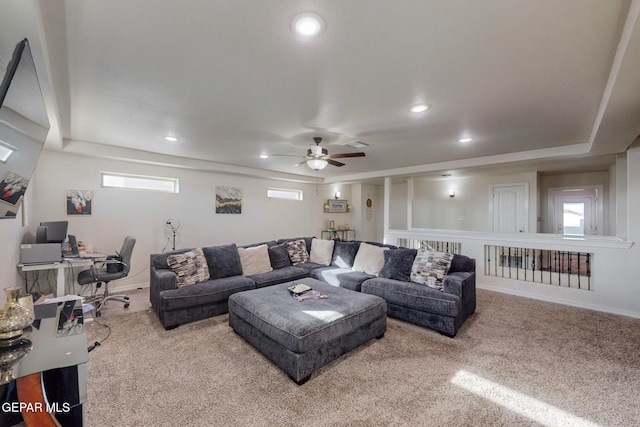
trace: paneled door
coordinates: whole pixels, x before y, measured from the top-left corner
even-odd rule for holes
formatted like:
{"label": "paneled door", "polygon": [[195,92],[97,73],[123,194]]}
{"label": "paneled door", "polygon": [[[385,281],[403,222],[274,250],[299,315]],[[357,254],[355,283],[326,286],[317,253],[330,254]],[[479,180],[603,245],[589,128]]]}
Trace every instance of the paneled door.
{"label": "paneled door", "polygon": [[522,183],[519,184],[492,185],[490,188],[491,207],[490,205],[491,232],[502,232],[519,233],[528,232],[528,224],[527,220],[528,214],[528,183]]}

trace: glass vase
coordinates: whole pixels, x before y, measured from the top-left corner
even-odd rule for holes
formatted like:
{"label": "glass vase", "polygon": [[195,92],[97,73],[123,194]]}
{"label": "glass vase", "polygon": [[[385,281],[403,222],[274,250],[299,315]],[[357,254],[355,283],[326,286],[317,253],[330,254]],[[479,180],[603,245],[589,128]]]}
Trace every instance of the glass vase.
{"label": "glass vase", "polygon": [[24,328],[28,327],[34,321],[34,315],[30,310],[19,303],[18,299],[21,287],[9,287],[4,289],[6,296],[6,303],[0,312],[0,341],[15,340],[21,336]]}
{"label": "glass vase", "polygon": [[6,384],[10,382],[14,379],[13,373],[14,367],[24,356],[30,352],[33,346],[31,340],[20,338],[16,338],[11,344],[5,343],[5,341],[0,341],[0,385]]}

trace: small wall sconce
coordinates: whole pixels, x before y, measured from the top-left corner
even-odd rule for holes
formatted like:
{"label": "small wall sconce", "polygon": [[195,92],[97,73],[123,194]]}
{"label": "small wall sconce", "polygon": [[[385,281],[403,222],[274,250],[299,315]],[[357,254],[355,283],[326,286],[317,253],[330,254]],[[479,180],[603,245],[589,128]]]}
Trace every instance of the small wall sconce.
{"label": "small wall sconce", "polygon": [[323,206],[325,214],[326,213],[330,212],[329,211],[329,204],[325,203]]}
{"label": "small wall sconce", "polygon": [[350,207],[352,206],[348,204],[347,207],[347,212],[351,212],[352,207]]}
{"label": "small wall sconce", "polygon": [[455,197],[455,190],[453,189],[449,189],[449,197],[451,198]]}
{"label": "small wall sconce", "polygon": [[341,195],[340,191],[336,191],[338,192],[335,192],[334,198],[337,200],[338,199],[342,196]]}

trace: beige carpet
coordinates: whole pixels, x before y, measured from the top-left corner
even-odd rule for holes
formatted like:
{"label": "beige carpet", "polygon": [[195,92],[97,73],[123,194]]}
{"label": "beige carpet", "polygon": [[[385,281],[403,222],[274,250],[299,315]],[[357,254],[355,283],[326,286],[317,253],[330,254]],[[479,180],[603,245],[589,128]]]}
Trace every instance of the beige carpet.
{"label": "beige carpet", "polygon": [[[225,315],[165,331],[151,310],[100,320],[111,327],[111,336],[89,356],[87,425],[92,426],[418,426],[519,426],[523,425],[592,426],[637,426],[640,419],[640,320],[479,290],[478,309],[454,339],[390,318],[384,339],[371,341],[316,372],[306,384],[298,387],[278,368],[232,331]],[[107,332],[98,325],[88,328],[89,342],[102,338]]]}

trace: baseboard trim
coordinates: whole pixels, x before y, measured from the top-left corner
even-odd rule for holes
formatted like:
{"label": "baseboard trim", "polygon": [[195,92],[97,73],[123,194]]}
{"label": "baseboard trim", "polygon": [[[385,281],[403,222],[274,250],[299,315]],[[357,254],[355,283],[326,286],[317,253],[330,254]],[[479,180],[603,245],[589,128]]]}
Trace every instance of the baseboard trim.
{"label": "baseboard trim", "polygon": [[558,298],[551,297],[530,293],[486,285],[476,284],[477,288],[501,293],[529,298],[559,304],[592,310],[630,317],[635,318],[640,318],[640,312],[622,310],[609,307]]}

